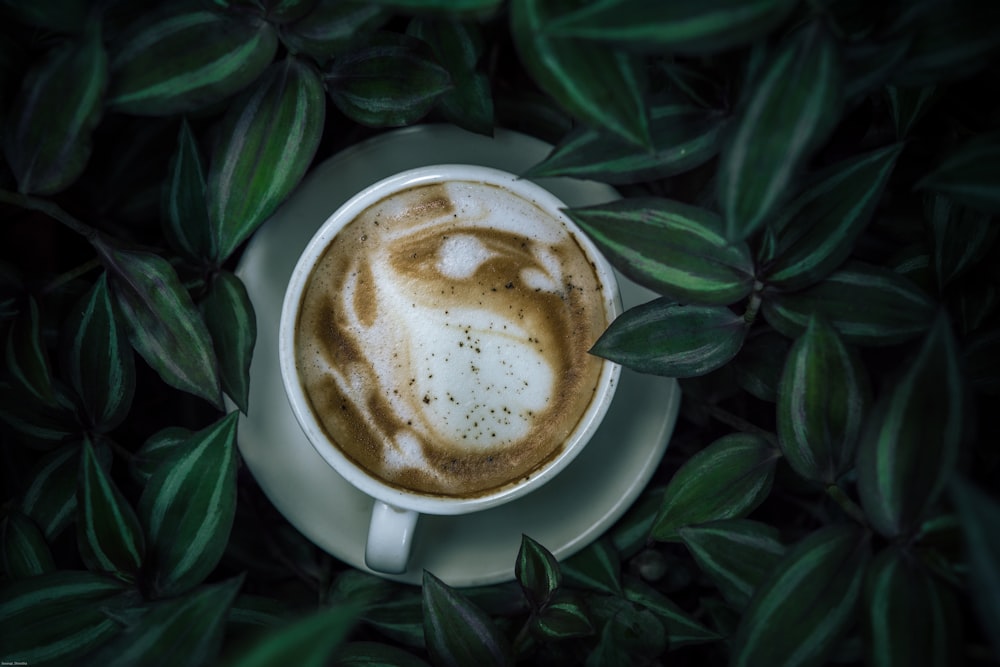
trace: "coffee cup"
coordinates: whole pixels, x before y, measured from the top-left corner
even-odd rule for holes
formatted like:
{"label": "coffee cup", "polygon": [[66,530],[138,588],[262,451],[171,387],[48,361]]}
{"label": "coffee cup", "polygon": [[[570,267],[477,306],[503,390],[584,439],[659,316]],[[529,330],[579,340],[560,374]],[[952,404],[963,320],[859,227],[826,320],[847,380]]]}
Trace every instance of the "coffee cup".
{"label": "coffee cup", "polygon": [[286,290],[279,323],[279,362],[286,395],[304,434],[323,459],[344,479],[374,500],[365,550],[365,564],[372,570],[393,575],[405,571],[419,514],[454,515],[480,511],[520,498],[555,477],[577,456],[596,431],[613,398],[621,367],[587,352],[622,309],[613,270],[591,241],[562,213],[563,203],[542,187],[497,169],[469,165],[447,164],[409,170],[377,182],[350,198],[323,223],[299,257]]}

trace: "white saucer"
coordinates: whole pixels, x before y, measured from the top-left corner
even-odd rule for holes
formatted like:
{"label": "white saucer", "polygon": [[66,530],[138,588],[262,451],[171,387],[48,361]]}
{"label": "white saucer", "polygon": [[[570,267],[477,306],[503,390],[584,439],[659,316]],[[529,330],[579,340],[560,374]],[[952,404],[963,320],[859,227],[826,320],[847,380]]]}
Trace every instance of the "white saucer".
{"label": "white saucer", "polygon": [[[444,125],[422,125],[382,134],[347,149],[317,166],[279,211],[259,229],[249,243],[236,271],[243,281],[256,310],[258,336],[250,373],[249,415],[240,418],[238,437],[240,452],[264,492],[287,519],[318,546],[348,564],[364,570],[364,545],[373,500],[356,490],[329,467],[303,436],[284,395],[277,359],[278,318],[286,285],[297,257],[320,224],[351,195],[377,180],[402,170],[436,163],[471,163],[521,173],[547,155],[551,147],[532,137],[499,129],[493,139]],[[638,374],[624,369],[616,395],[601,428],[579,457],[553,481],[540,490],[498,508],[458,517],[421,516],[408,571],[391,579],[418,584],[425,568],[453,586],[483,585],[510,580],[523,532],[541,543],[560,559],[565,559],[601,535],[626,511],[648,482],[665,450],[677,416],[680,392],[675,380]],[[567,179],[538,179],[539,183],[572,207],[617,200],[617,193],[605,184]],[[623,304],[627,308],[656,296],[619,275]]]}

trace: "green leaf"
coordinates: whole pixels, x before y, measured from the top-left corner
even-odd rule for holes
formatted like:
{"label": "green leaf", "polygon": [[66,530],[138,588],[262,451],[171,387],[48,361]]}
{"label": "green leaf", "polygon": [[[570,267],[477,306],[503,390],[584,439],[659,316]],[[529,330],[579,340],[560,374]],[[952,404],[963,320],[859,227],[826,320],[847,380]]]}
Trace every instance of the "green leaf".
{"label": "green leaf", "polygon": [[207,179],[209,219],[216,235],[219,259],[228,258],[284,200],[301,179],[316,153],[323,130],[325,115],[325,99],[320,78],[312,66],[292,56],[273,64],[247,92],[231,104],[219,127],[219,140],[213,153]]}
{"label": "green leaf", "polygon": [[742,389],[759,399],[773,403],[777,401],[779,385],[783,368],[792,343],[784,336],[769,330],[748,338],[733,362],[736,379]]}
{"label": "green leaf", "polygon": [[127,667],[138,665],[145,667],[168,667],[181,664],[204,665],[216,663],[222,645],[228,613],[244,580],[242,575],[216,584],[204,586],[182,596],[153,604],[138,620],[92,656],[92,664],[113,667]]}
{"label": "green leaf", "polygon": [[536,610],[545,606],[561,583],[561,573],[559,565],[554,556],[542,545],[527,535],[522,535],[522,541],[515,563],[515,575],[525,595]]}
{"label": "green leaf", "polygon": [[924,115],[938,96],[938,90],[937,86],[911,87],[890,86],[886,86],[886,93],[889,103],[898,139],[903,139],[910,135],[913,128]]}
{"label": "green leaf", "polygon": [[212,572],[224,552],[235,514],[236,500],[236,453],[235,446],[238,412],[232,413],[194,434],[185,453],[172,460],[172,465],[160,467],[145,488],[139,503],[139,514],[147,535],[147,564],[153,589],[157,595],[175,595],[191,589]]}
{"label": "green leaf", "polygon": [[40,402],[22,388],[0,380],[0,420],[15,430],[31,437],[50,442],[58,442],[79,432],[80,426],[71,401],[59,387],[55,387],[55,401],[52,405]]}
{"label": "green leaf", "polygon": [[984,637],[989,638],[996,656],[1000,657],[1000,561],[1000,505],[995,496],[991,496],[962,476],[956,476],[951,485],[950,494],[956,506],[963,530],[969,568],[969,591]]}
{"label": "green leaf", "polygon": [[386,23],[392,16],[390,11],[373,3],[356,0],[320,0],[306,16],[290,24],[279,26],[279,37],[292,53],[308,55],[320,61],[324,61],[346,50],[349,45],[363,39]]}
{"label": "green leaf", "polygon": [[640,372],[680,378],[702,375],[723,366],[738,353],[746,334],[746,326],[742,317],[721,306],[687,306],[675,303],[667,298],[659,298],[628,310],[617,318],[595,344],[591,352]]}
{"label": "green leaf", "polygon": [[866,609],[864,628],[867,664],[877,667],[911,666],[916,667],[945,667],[961,663],[959,638],[957,634],[960,630],[960,612],[953,594],[933,577],[917,560],[915,556],[900,546],[890,546],[878,554],[869,566],[864,587],[864,605]]}
{"label": "green leaf", "polygon": [[662,541],[678,541],[680,537],[678,530],[684,526],[722,519],[744,517],[764,501],[770,492],[774,476],[774,470],[779,454],[760,436],[738,433],[720,438],[689,458],[668,483],[661,509],[652,531],[652,538]]}
{"label": "green leaf", "polygon": [[991,218],[990,214],[958,205],[947,196],[931,194],[925,198],[925,216],[928,220],[933,238],[933,248],[934,266],[939,288],[943,288],[981,260],[989,250],[1000,232],[1000,228]]}
{"label": "green leaf", "polygon": [[989,134],[979,135],[949,152],[935,169],[918,183],[918,187],[941,193],[966,206],[992,214],[1000,213],[1000,168],[996,167],[1000,159],[1000,132],[994,132]]}
{"label": "green leaf", "polygon": [[797,337],[805,330],[811,317],[820,316],[830,323],[848,344],[881,346],[896,344],[914,338],[928,329],[933,318],[935,306],[931,298],[910,280],[886,268],[850,260],[822,281],[804,290],[793,292],[783,292],[768,288],[764,291],[762,311],[768,323],[786,336]]}
{"label": "green leaf", "polygon": [[622,595],[620,556],[609,540],[600,539],[560,564],[565,585],[586,590],[617,595]]}
{"label": "green leaf", "polygon": [[610,665],[621,665],[628,667],[637,664],[647,664],[667,651],[667,638],[664,624],[656,614],[639,604],[635,604],[618,596],[604,596],[590,599],[590,606],[595,625],[603,628],[597,647],[587,656],[586,667],[606,667]]}
{"label": "green leaf", "polygon": [[785,545],[780,541],[777,529],[765,523],[744,519],[726,519],[681,527],[678,532],[680,538],[688,549],[701,570],[713,581],[726,601],[738,610],[744,610],[751,600],[755,590],[767,577],[786,550]]}
{"label": "green leaf", "polygon": [[848,258],[858,238],[871,219],[902,149],[902,145],[894,145],[834,164],[815,178],[814,183],[787,206],[777,220],[769,225],[774,236],[760,260],[765,283],[788,290],[799,289],[815,283],[830,273]]}
{"label": "green leaf", "polygon": [[427,114],[441,96],[453,85],[447,70],[437,63],[428,44],[411,36],[387,31],[381,31],[372,35],[363,46],[352,50],[333,61],[324,71],[324,82],[331,99],[341,112],[358,123],[372,127],[392,127],[412,124]]}
{"label": "green leaf", "polygon": [[162,217],[164,234],[173,247],[187,258],[202,262],[219,260],[217,242],[209,221],[206,199],[205,165],[195,137],[185,116],[181,122],[177,142],[177,149],[170,161],[163,197],[163,210]]}
{"label": "green leaf", "polygon": [[145,116],[171,115],[199,110],[226,99],[256,80],[275,57],[278,40],[271,24],[244,14],[219,13],[182,5],[169,5],[162,10],[149,13],[132,25],[110,45],[112,83],[109,92],[109,106],[116,111]]}
{"label": "green leaf", "polygon": [[367,603],[361,620],[397,643],[419,649],[425,649],[423,598],[423,591],[406,589],[402,591],[397,590],[386,593],[392,597],[376,603]]}
{"label": "green leaf", "polygon": [[719,634],[706,627],[655,588],[632,576],[626,576],[624,582],[624,594],[626,599],[641,606],[656,615],[663,625],[670,650],[683,646],[715,642],[721,638]]}
{"label": "green leaf", "polygon": [[662,503],[662,498],[665,487],[658,485],[651,485],[645,489],[640,497],[619,521],[615,525],[610,533],[610,537],[613,545],[624,559],[630,558],[640,551],[649,541],[650,532],[656,516]]}
{"label": "green leaf", "polygon": [[249,645],[240,653],[223,663],[227,667],[271,667],[275,665],[294,665],[302,667],[324,667],[335,650],[349,634],[356,621],[358,610],[349,604],[318,611],[277,629],[271,630]]}
{"label": "green leaf", "polygon": [[566,214],[591,237],[613,264],[631,279],[664,295],[688,304],[723,305],[733,303],[749,295],[754,285],[754,264],[748,248],[743,242],[729,243],[724,236],[722,223],[718,216],[710,211],[668,199],[645,197],[633,197],[585,208],[566,209]]}
{"label": "green leaf", "polygon": [[88,424],[99,430],[108,431],[122,423],[131,408],[136,382],[134,355],[124,328],[116,316],[106,273],[102,274],[71,311],[63,327],[63,348],[66,352],[64,367],[66,376],[81,402]]}
{"label": "green leaf", "polygon": [[870,557],[869,537],[853,526],[832,524],[813,532],[795,546],[773,567],[771,575],[756,591],[732,639],[732,666],[771,665],[779,666],[821,665],[855,619],[866,567]]}
{"label": "green leaf", "polygon": [[105,90],[108,82],[108,65],[98,25],[94,24],[76,39],[59,44],[46,54],[43,60],[27,72],[6,118],[5,153],[21,193],[53,194],[71,185],[83,171],[90,157],[92,133],[102,117]]}
{"label": "green leaf", "polygon": [[27,309],[22,311],[14,320],[8,332],[5,350],[6,366],[11,378],[17,382],[20,387],[41,403],[52,405],[56,403],[52,371],[41,329],[41,321],[37,300],[29,296]]}
{"label": "green leaf", "polygon": [[760,227],[775,211],[793,185],[800,169],[816,148],[825,141],[839,119],[841,111],[843,79],[836,42],[817,21],[798,32],[783,44],[761,74],[744,103],[731,135],[721,151],[718,179],[718,197],[726,224],[727,236],[734,240],[745,239]]}
{"label": "green leaf", "polygon": [[426,570],[423,576],[423,603],[424,631],[429,655],[435,665],[455,667],[474,665],[485,667],[496,665],[514,665],[513,647],[488,615],[462,595]]}
{"label": "green leaf", "polygon": [[[46,539],[50,541],[57,537],[75,518],[77,506],[77,486],[79,473],[81,447],[77,442],[62,447],[42,458],[30,475],[31,482],[20,501],[19,509],[32,519],[42,530]],[[100,465],[106,470],[110,469],[112,455],[106,443],[97,439],[94,449]]]}
{"label": "green leaf", "polygon": [[527,178],[565,176],[596,180],[612,184],[625,184],[668,177],[691,170],[706,162],[717,154],[727,119],[717,111],[675,102],[666,102],[652,105],[650,115],[651,151],[636,146],[603,129],[579,126],[565,136],[543,161],[533,166],[523,175]]}
{"label": "green leaf", "polygon": [[244,414],[248,411],[250,366],[257,333],[255,312],[251,301],[241,280],[230,272],[220,271],[213,278],[207,294],[198,306],[212,339],[219,363],[222,388]]}
{"label": "green leaf", "polygon": [[577,3],[570,0],[512,0],[510,7],[510,30],[517,52],[524,67],[540,88],[553,97],[562,108],[586,125],[603,129],[632,144],[642,147],[651,147],[650,131],[645,99],[645,84],[638,61],[631,55],[599,44],[553,36],[546,30],[557,17],[575,8]]}
{"label": "green leaf", "polygon": [[108,284],[119,315],[124,318],[132,346],[167,384],[206,399],[218,408],[222,405],[218,366],[207,328],[172,266],[163,258],[153,253],[120,249],[103,243],[96,246],[108,273]]}
{"label": "green leaf", "polygon": [[594,627],[588,615],[586,606],[581,596],[565,592],[560,592],[555,595],[554,599],[541,610],[531,621],[531,630],[544,641],[550,641],[589,636],[595,633]]}
{"label": "green leaf", "polygon": [[428,663],[405,650],[392,645],[368,641],[347,642],[336,650],[332,664],[335,667],[430,667]]}
{"label": "green leaf", "polygon": [[0,655],[35,665],[58,665],[75,664],[78,659],[119,633],[122,628],[101,608],[126,591],[125,584],[113,578],[84,571],[58,571],[6,584],[0,588],[0,627],[6,628],[0,635]]}
{"label": "green leaf", "polygon": [[56,569],[52,553],[41,529],[31,518],[17,510],[10,510],[0,526],[0,564],[7,580],[12,581],[45,574]]}
{"label": "green leaf", "polygon": [[796,4],[795,0],[723,0],[677,1],[651,4],[642,0],[605,0],[592,3],[553,22],[547,29],[555,35],[621,43],[633,47],[701,54],[714,53],[749,44],[765,37],[787,17]]}
{"label": "green leaf", "polygon": [[129,471],[134,481],[144,487],[158,470],[176,457],[183,455],[187,448],[186,445],[194,433],[189,429],[181,427],[167,427],[150,436],[134,453],[129,462]]}
{"label": "green leaf", "polygon": [[935,504],[950,476],[958,457],[964,421],[963,380],[959,367],[958,349],[945,314],[941,313],[925,338],[915,359],[906,365],[903,376],[883,389],[862,434],[857,463],[858,491],[862,506],[873,528],[888,537],[896,537],[916,528],[926,512]]}
{"label": "green leaf", "polygon": [[145,549],[144,535],[134,510],[99,463],[89,439],[85,438],[82,445],[78,489],[77,543],[82,560],[90,570],[110,573],[128,582],[134,581],[143,561]]}
{"label": "green leaf", "polygon": [[787,357],[778,391],[777,412],[777,432],[780,446],[787,462],[802,478],[827,486],[836,483],[839,477],[852,468],[863,425],[871,404],[871,391],[866,369],[856,351],[847,347],[833,328],[821,319],[813,317],[803,335],[796,340]]}

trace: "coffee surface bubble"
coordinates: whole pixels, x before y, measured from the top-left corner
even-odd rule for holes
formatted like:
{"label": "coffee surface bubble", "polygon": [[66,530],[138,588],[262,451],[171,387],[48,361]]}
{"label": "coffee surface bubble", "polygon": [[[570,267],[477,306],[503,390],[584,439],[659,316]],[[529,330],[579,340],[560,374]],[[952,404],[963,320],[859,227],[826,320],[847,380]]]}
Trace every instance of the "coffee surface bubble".
{"label": "coffee surface bubble", "polygon": [[372,475],[396,487],[425,494],[458,497],[480,496],[522,480],[557,455],[591,402],[598,385],[603,362],[587,352],[609,323],[602,285],[591,262],[564,224],[531,202],[503,188],[470,180],[419,186],[389,196],[366,209],[339,232],[315,264],[301,299],[295,342],[297,370],[310,407],[332,444]]}

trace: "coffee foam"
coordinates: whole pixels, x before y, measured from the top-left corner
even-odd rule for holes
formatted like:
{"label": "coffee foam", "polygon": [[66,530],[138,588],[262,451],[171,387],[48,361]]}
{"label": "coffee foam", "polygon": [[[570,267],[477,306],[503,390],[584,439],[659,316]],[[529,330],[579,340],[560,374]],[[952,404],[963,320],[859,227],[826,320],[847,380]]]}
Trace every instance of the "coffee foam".
{"label": "coffee foam", "polygon": [[396,486],[433,495],[476,496],[518,481],[557,455],[593,397],[603,363],[586,352],[608,324],[601,285],[588,259],[564,225],[533,204],[491,184],[457,181],[416,187],[377,202],[344,227],[318,260],[302,298],[296,340],[297,367],[311,407],[331,441],[372,475]]}

